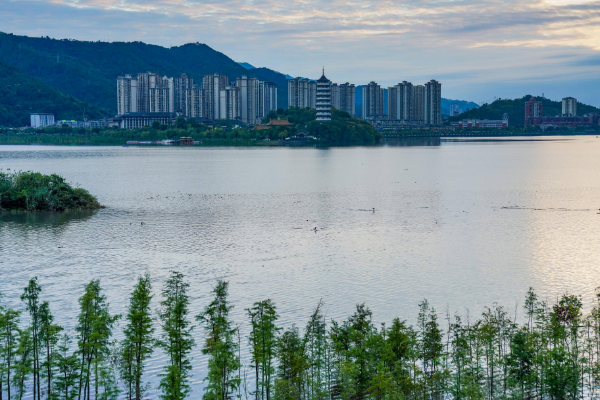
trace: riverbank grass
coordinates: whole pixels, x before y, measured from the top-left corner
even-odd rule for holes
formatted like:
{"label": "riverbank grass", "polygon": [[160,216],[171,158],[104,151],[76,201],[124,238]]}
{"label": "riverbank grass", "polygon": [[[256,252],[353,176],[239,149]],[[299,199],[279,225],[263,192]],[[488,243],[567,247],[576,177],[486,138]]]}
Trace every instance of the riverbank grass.
{"label": "riverbank grass", "polygon": [[0,170],[0,211],[51,211],[90,210],[103,208],[96,198],[85,189],[74,187],[67,183],[64,178],[56,174],[46,175],[30,171],[22,172],[4,171]]}

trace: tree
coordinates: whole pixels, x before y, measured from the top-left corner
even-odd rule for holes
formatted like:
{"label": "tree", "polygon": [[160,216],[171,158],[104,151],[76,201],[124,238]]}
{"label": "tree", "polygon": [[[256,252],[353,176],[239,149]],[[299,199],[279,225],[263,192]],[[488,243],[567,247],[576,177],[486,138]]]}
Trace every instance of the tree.
{"label": "tree", "polygon": [[228,316],[233,307],[227,300],[228,292],[228,283],[219,279],[213,291],[214,297],[213,301],[205,307],[204,312],[197,316],[197,320],[204,325],[205,335],[205,343],[202,353],[209,355],[208,368],[208,376],[204,379],[207,383],[203,400],[228,400],[237,389],[240,383],[238,372],[241,366],[237,352],[238,344],[235,338],[236,330]]}
{"label": "tree", "polygon": [[52,383],[54,375],[54,371],[56,364],[57,354],[55,350],[59,339],[59,334],[64,328],[54,324],[54,318],[49,307],[49,303],[46,301],[41,304],[39,311],[40,317],[40,330],[39,334],[41,347],[45,354],[45,359],[41,366],[47,386],[47,398],[53,398]]}
{"label": "tree", "polygon": [[256,302],[251,309],[246,310],[250,319],[251,325],[251,332],[249,337],[249,341],[252,357],[255,366],[256,384],[255,399],[270,400],[272,388],[272,375],[274,374],[273,359],[275,355],[275,348],[278,329],[275,324],[278,317],[275,306],[272,301],[269,299],[264,301]]}
{"label": "tree", "polygon": [[145,389],[142,385],[142,378],[144,371],[144,363],[148,357],[152,354],[154,341],[153,336],[154,330],[152,320],[150,305],[152,298],[151,290],[152,290],[149,273],[139,277],[136,285],[130,297],[130,302],[128,312],[126,316],[127,324],[124,330],[125,338],[122,343],[122,359],[126,361],[122,367],[126,367],[122,373],[124,380],[128,385],[128,398],[131,399],[141,400]]}
{"label": "tree", "polygon": [[85,288],[85,292],[79,300],[80,308],[76,330],[78,334],[78,353],[80,357],[80,366],[78,390],[78,399],[91,400],[91,386],[94,385],[94,398],[98,399],[101,394],[100,388],[103,394],[115,392],[111,380],[101,378],[101,374],[105,375],[110,369],[107,364],[111,349],[110,340],[114,323],[119,319],[120,315],[110,316],[109,307],[98,280],[92,280]]}
{"label": "tree", "polygon": [[183,281],[184,276],[179,272],[171,271],[171,275],[165,284],[162,291],[163,300],[160,304],[160,308],[158,312],[163,332],[160,345],[168,356],[168,362],[164,369],[165,370],[160,383],[160,388],[162,392],[161,398],[165,400],[183,400],[189,392],[189,374],[192,368],[189,354],[194,344],[194,340],[191,335],[193,327],[188,319],[189,307],[189,299],[187,292],[189,285]]}
{"label": "tree", "polygon": [[[20,317],[21,311],[8,308],[0,307],[0,398],[5,390],[9,400],[12,400],[13,372],[15,368],[17,353],[21,332],[18,326],[20,321]],[[3,387],[5,382],[6,388]]]}
{"label": "tree", "polygon": [[79,376],[80,364],[77,354],[69,354],[70,348],[72,341],[70,337],[66,334],[61,337],[56,358],[56,365],[57,373],[53,385],[54,390],[53,395],[60,400],[73,400],[78,396],[77,385]]}
{"label": "tree", "polygon": [[32,355],[33,393],[33,398],[39,400],[41,397],[40,372],[40,356],[39,348],[40,342],[39,338],[40,324],[40,306],[39,297],[41,290],[36,276],[29,281],[28,286],[24,288],[24,292],[21,296],[21,300],[26,303],[26,309],[29,313],[31,320],[30,328],[31,332]]}

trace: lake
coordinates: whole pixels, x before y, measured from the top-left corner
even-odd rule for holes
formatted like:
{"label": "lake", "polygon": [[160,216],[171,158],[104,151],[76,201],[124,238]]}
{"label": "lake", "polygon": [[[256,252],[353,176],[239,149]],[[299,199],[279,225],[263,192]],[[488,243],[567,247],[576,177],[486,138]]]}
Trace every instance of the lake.
{"label": "lake", "polygon": [[[600,280],[600,140],[594,136],[560,137],[392,142],[386,146],[324,149],[282,148],[96,147],[0,146],[0,168],[57,173],[94,194],[106,208],[92,213],[0,215],[0,289],[9,305],[21,307],[19,296],[30,278],[38,275],[44,300],[49,300],[59,323],[73,330],[82,286],[91,279],[100,279],[113,313],[124,313],[130,291],[137,276],[147,271],[152,275],[157,306],[160,289],[171,269],[183,272],[190,285],[192,315],[197,315],[209,301],[211,289],[218,278],[229,280],[234,319],[248,332],[244,308],[269,297],[277,304],[281,326],[303,325],[320,299],[324,300],[328,318],[342,319],[351,314],[356,304],[364,302],[372,309],[376,322],[388,322],[396,316],[414,323],[420,301],[425,298],[440,312],[480,314],[484,306],[497,302],[520,314],[526,290],[533,286],[541,297],[552,300],[564,292],[582,295],[588,309]],[[194,351],[194,393],[200,395],[206,364],[198,345]],[[158,353],[148,367],[155,388],[163,357]],[[196,328],[196,343],[201,344],[200,328]]]}

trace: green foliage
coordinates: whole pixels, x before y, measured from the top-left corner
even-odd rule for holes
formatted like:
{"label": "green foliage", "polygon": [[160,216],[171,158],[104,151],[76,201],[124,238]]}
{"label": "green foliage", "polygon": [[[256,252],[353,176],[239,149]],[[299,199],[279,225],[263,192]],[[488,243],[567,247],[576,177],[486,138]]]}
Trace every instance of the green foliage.
{"label": "green foliage", "polygon": [[205,335],[205,342],[202,353],[209,356],[208,365],[208,373],[205,379],[207,383],[203,400],[228,400],[238,388],[240,383],[238,372],[241,365],[237,354],[238,344],[234,338],[237,331],[229,317],[230,312],[234,307],[227,301],[228,291],[228,283],[219,279],[213,291],[214,299],[196,319],[204,325]]}
{"label": "green foliage", "polygon": [[278,101],[281,107],[287,107],[287,79],[284,75],[265,68],[247,70],[225,55],[204,44],[194,43],[169,48],[137,42],[101,42],[81,41],[65,39],[59,40],[43,37],[37,38],[0,33],[0,60],[19,68],[34,77],[38,78],[62,93],[116,113],[116,77],[125,74],[134,74],[150,71],[173,77],[186,73],[197,82],[201,82],[203,75],[217,73],[228,75],[232,80],[243,75],[254,76],[262,80],[274,82],[278,85]]}
{"label": "green foliage", "polygon": [[40,79],[31,76],[20,69],[4,62],[0,60],[0,126],[22,127],[30,125],[30,113],[40,112],[45,113],[54,113],[57,120],[69,120],[98,119],[107,117],[111,115],[108,109],[102,108],[94,104],[79,100],[69,95],[62,93]]}
{"label": "green foliage", "polygon": [[175,271],[171,271],[171,275],[165,284],[162,291],[163,300],[160,304],[158,314],[161,322],[163,333],[159,344],[168,356],[168,362],[165,366],[160,383],[160,388],[162,392],[161,398],[165,400],[181,400],[187,397],[190,391],[189,382],[189,375],[192,368],[189,354],[195,343],[191,333],[193,328],[188,318],[189,308],[189,298],[187,291],[189,284],[183,281],[184,275]]}
{"label": "green foliage", "polygon": [[149,273],[139,277],[136,285],[130,297],[130,302],[128,312],[126,316],[127,325],[124,330],[125,338],[122,342],[121,349],[122,362],[120,366],[121,377],[127,385],[127,394],[129,400],[133,399],[141,400],[146,387],[142,385],[142,378],[144,371],[144,362],[149,358],[153,351],[154,340],[153,339],[154,328],[151,314],[150,303],[152,299],[151,288],[151,282]]}
{"label": "green foliage", "polygon": [[0,170],[0,210],[49,211],[82,210],[97,209],[102,207],[95,198],[87,191],[81,188],[74,188],[66,182],[64,178],[56,174],[48,175],[31,172],[5,172]]}
{"label": "green foliage", "polygon": [[262,400],[269,400],[271,396],[273,382],[272,377],[274,373],[274,361],[276,341],[279,328],[276,327],[275,323],[278,317],[275,306],[272,301],[269,299],[264,301],[256,302],[252,308],[246,310],[251,324],[251,332],[249,338],[249,343],[251,348],[252,360],[254,364],[256,383],[255,398]]}
{"label": "green foliage", "polygon": [[[450,117],[450,121],[458,121],[464,119],[478,119],[501,120],[505,112],[509,117],[509,126],[518,127],[524,125],[525,111],[525,103],[535,96],[527,95],[518,99],[499,99],[490,104],[484,104],[478,108],[474,108],[454,117]],[[542,102],[544,116],[555,116],[562,114],[562,102],[558,101],[553,101],[543,97],[535,97],[537,100]],[[577,107],[578,115],[582,115],[594,112],[600,112],[599,108],[578,102]]]}

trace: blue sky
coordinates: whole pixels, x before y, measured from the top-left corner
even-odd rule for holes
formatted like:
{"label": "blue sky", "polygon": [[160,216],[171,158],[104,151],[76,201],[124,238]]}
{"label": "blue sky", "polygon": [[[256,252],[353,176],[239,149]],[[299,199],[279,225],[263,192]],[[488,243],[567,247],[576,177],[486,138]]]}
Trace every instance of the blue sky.
{"label": "blue sky", "polygon": [[318,77],[324,64],[328,78],[336,82],[366,83],[373,80],[386,87],[403,80],[419,83],[435,78],[443,83],[443,97],[484,102],[498,98],[515,98],[526,94],[541,95],[555,99],[573,96],[586,103],[600,106],[600,1],[570,0],[521,1],[499,0],[387,0],[379,1],[349,0],[304,0],[300,1],[244,0],[1,0],[0,6],[1,31],[24,35],[109,41],[140,41],[167,46],[179,45],[189,42],[202,42],[238,61],[246,61],[255,66],[264,66],[295,76]]}

